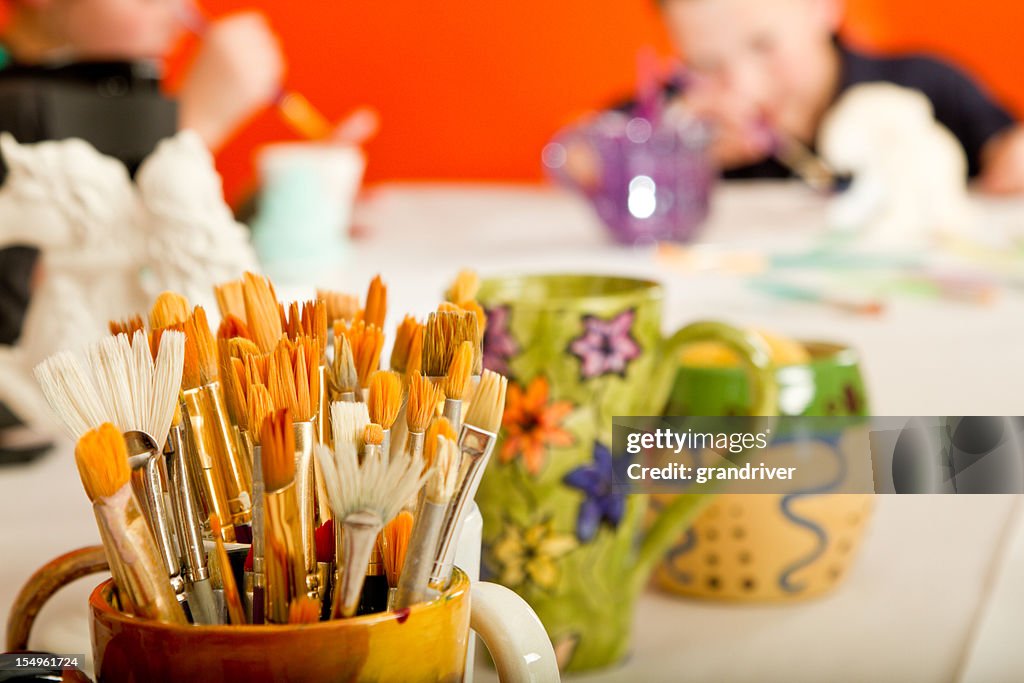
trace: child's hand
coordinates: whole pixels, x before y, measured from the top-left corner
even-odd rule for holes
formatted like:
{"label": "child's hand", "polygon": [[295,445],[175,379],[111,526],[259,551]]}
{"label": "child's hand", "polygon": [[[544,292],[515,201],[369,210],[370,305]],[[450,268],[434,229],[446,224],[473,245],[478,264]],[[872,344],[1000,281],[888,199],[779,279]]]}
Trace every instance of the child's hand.
{"label": "child's hand", "polygon": [[1024,127],[1018,126],[998,136],[986,146],[983,158],[983,169],[978,185],[983,191],[995,194],[1013,194],[1024,193]]}
{"label": "child's hand", "polygon": [[216,149],[238,128],[259,110],[270,103],[280,90],[284,73],[284,60],[277,40],[264,18],[255,12],[245,12],[214,22],[206,33],[196,58],[180,92],[181,127],[196,130],[211,149]]}
{"label": "child's hand", "polygon": [[704,120],[712,127],[712,138],[708,153],[719,167],[726,170],[759,162],[771,155],[774,139],[760,112],[697,80],[686,92],[681,102],[688,114]]}

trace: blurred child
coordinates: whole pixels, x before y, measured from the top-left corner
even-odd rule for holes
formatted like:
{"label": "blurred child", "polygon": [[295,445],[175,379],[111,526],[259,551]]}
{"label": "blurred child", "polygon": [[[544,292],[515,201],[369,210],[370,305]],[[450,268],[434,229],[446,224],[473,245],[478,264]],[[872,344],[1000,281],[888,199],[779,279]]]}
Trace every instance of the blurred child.
{"label": "blurred child", "polygon": [[[0,130],[10,131],[21,143],[55,138],[82,137],[105,153],[117,157],[132,171],[162,138],[173,135],[179,127],[194,129],[214,151],[280,92],[283,75],[283,59],[277,41],[260,14],[242,13],[210,24],[174,102],[163,97],[159,87],[159,60],[171,49],[181,30],[187,0],[8,0],[8,20],[0,32]],[[0,250],[0,344],[14,344],[18,338],[34,279],[39,276],[35,248],[17,246]],[[34,436],[0,404],[0,461],[30,458],[47,447],[45,439]]]}
{"label": "blurred child", "polygon": [[984,190],[997,193],[1024,193],[1024,130],[1006,110],[963,73],[933,58],[917,56],[875,58],[856,52],[835,37],[842,15],[843,0],[659,0],[669,31],[682,54],[687,68],[685,87],[681,95],[681,105],[712,122],[715,132],[711,153],[729,178],[789,177],[789,170],[771,158],[776,130],[813,147],[822,116],[843,91],[859,83],[885,81],[922,91],[932,102],[937,120],[952,131],[966,151],[970,174]]}

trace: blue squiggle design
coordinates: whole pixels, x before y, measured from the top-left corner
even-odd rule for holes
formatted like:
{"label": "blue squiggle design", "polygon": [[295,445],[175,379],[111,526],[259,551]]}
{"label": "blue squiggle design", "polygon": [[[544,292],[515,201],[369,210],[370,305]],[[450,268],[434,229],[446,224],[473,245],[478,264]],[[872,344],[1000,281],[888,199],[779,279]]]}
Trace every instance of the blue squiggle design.
{"label": "blue squiggle design", "polygon": [[809,554],[786,567],[779,577],[779,585],[785,592],[796,593],[802,590],[806,585],[792,583],[792,575],[816,561],[823,553],[827,544],[828,537],[823,528],[811,520],[797,515],[792,511],[791,506],[798,499],[810,496],[826,494],[838,487],[846,479],[847,463],[838,450],[839,435],[816,438],[828,445],[837,462],[838,470],[835,479],[821,486],[785,495],[780,503],[781,512],[790,522],[806,529],[817,537],[817,547]]}
{"label": "blue squiggle design", "polygon": [[665,565],[671,578],[676,581],[683,584],[688,584],[692,582],[693,578],[691,574],[687,572],[679,570],[676,566],[675,560],[693,551],[697,544],[697,537],[692,527],[687,528],[685,537],[682,543],[672,548],[667,557],[667,561]]}

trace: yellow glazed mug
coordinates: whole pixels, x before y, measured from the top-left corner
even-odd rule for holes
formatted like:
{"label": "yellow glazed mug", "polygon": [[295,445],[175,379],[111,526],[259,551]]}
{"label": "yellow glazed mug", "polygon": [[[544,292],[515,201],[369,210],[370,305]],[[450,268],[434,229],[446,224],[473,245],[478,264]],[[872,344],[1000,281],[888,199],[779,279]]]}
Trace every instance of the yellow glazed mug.
{"label": "yellow glazed mug", "polygon": [[[450,588],[434,600],[403,610],[305,625],[222,626],[184,626],[139,619],[118,610],[116,590],[110,579],[97,586],[88,599],[96,679],[102,683],[174,683],[211,680],[226,683],[347,681],[462,682],[471,627],[486,644],[502,681],[547,683],[560,680],[552,647],[536,615],[514,592],[491,583],[471,583],[462,570],[456,570]],[[56,559],[37,571],[18,595],[8,622],[7,650],[25,650],[32,623],[43,603],[61,586],[82,576],[107,569],[102,547],[83,548]]]}

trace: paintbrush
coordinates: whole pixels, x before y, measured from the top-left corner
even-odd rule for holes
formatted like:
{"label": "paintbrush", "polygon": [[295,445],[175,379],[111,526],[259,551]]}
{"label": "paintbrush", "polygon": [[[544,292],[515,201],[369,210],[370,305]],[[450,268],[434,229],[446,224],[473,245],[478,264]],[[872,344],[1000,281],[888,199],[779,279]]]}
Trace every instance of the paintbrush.
{"label": "paintbrush", "polygon": [[221,324],[219,324],[216,337],[218,341],[239,338],[250,340],[251,336],[247,325],[244,320],[232,314],[222,316]]}
{"label": "paintbrush", "polygon": [[334,358],[328,376],[332,401],[352,402],[356,401],[359,390],[359,380],[351,347],[348,337],[343,334],[334,336]]}
{"label": "paintbrush", "polygon": [[245,612],[239,593],[234,574],[231,569],[231,564],[221,534],[221,524],[219,519],[215,514],[210,517],[209,524],[212,533],[219,565],[224,597],[230,624],[242,625],[247,623]]}
{"label": "paintbrush", "polygon": [[330,619],[331,600],[329,596],[333,596],[334,584],[334,568],[336,556],[336,538],[333,519],[329,519],[316,528],[315,537],[317,560],[317,575],[320,588],[319,600],[323,619]]}
{"label": "paintbrush", "polygon": [[[354,402],[335,402],[331,406],[332,440],[334,452],[354,453],[354,457],[359,458],[364,445],[362,439],[366,428],[370,423],[367,404]],[[340,600],[339,593],[341,589],[341,574],[343,567],[344,538],[342,524],[335,518],[333,527],[335,538],[335,573],[333,577],[333,591],[330,611],[333,615],[333,607]],[[330,503],[330,495],[328,491],[328,503]],[[321,462],[321,473],[324,468]],[[325,474],[325,488],[327,478]]]}
{"label": "paintbrush", "polygon": [[408,547],[413,526],[413,515],[404,509],[390,522],[386,525],[377,539],[378,551],[382,559],[389,589],[388,590],[387,609],[395,609],[395,600],[404,565],[406,560]]}
{"label": "paintbrush", "polygon": [[227,412],[219,378],[218,355],[217,346],[202,307],[196,306],[193,313],[185,323],[186,340],[185,367],[182,383],[181,401],[186,423],[191,432],[192,442],[196,448],[196,470],[202,472],[209,509],[204,510],[206,520],[214,513],[222,520],[230,520],[234,526],[226,524],[222,527],[226,541],[240,540],[246,542],[250,539],[252,482],[251,464],[238,447]]}
{"label": "paintbrush", "polygon": [[271,282],[266,278],[248,272],[243,275],[243,296],[247,323],[253,339],[263,353],[269,353],[276,347],[277,343],[283,335],[283,331],[277,298]]}
{"label": "paintbrush", "polygon": [[[409,373],[410,358],[414,350],[413,346],[418,345],[417,357],[422,351],[423,325],[413,317],[406,315],[396,331],[396,335],[390,358],[390,368],[401,376]],[[417,359],[417,367],[412,368],[413,372],[419,370]]]}
{"label": "paintbrush", "polygon": [[320,612],[321,606],[318,601],[307,596],[299,596],[290,605],[289,610],[288,623],[293,625],[317,623],[320,619]]}
{"label": "paintbrush", "polygon": [[480,288],[480,281],[479,277],[475,271],[468,269],[463,269],[457,275],[452,284],[445,293],[446,300],[462,307],[465,303],[475,301]]}
{"label": "paintbrush", "polygon": [[173,546],[170,517],[166,507],[164,493],[167,476],[162,454],[174,412],[175,400],[182,373],[184,336],[179,333],[167,333],[160,338],[157,361],[153,359],[149,338],[139,329],[131,342],[126,334],[108,337],[87,349],[93,373],[86,371],[75,355],[65,352],[56,354],[39,365],[35,372],[44,395],[71,437],[75,439],[107,422],[114,423],[128,439],[131,449],[130,478],[143,507],[151,531],[156,537],[167,577],[179,599],[185,599],[185,585]]}
{"label": "paintbrush", "polygon": [[276,411],[264,421],[261,439],[262,449],[262,465],[265,488],[264,498],[266,589],[267,594],[266,621],[280,624],[288,622],[291,601],[306,594],[306,568],[303,556],[302,541],[295,485],[295,443],[290,411],[285,408]]}
{"label": "paintbrush", "polygon": [[166,578],[166,573],[155,542],[132,491],[126,446],[120,431],[110,423],[105,423],[98,428],[85,433],[78,441],[75,451],[75,459],[84,488],[91,501],[112,573],[122,602],[134,616],[170,623],[185,624],[186,619]]}
{"label": "paintbrush", "polygon": [[270,359],[269,370],[269,391],[275,406],[288,408],[293,420],[295,472],[295,487],[298,499],[299,523],[302,534],[302,546],[306,569],[306,582],[310,597],[317,598],[320,592],[316,582],[317,565],[314,533],[315,529],[315,488],[313,462],[313,449],[317,442],[315,418],[318,412],[319,384],[318,363],[320,356],[317,339],[301,335],[294,344],[286,338],[281,340]]}
{"label": "paintbrush", "polygon": [[360,390],[356,395],[357,400],[364,400],[365,396],[362,392],[368,388],[370,376],[378,369],[380,357],[384,341],[384,336],[382,330],[373,324],[368,324],[363,321],[356,321],[349,325],[342,323],[335,323],[334,328],[335,338],[343,336],[348,339],[355,365]]}
{"label": "paintbrush", "polygon": [[443,414],[449,421],[456,432],[461,428],[461,418],[463,398],[467,394],[470,384],[474,350],[472,342],[467,340],[461,343],[456,350],[444,381],[444,390],[445,398]]}
{"label": "paintbrush", "polygon": [[214,291],[217,304],[222,320],[233,316],[244,323],[247,321],[242,279],[222,283],[214,286]]}
{"label": "paintbrush", "polygon": [[460,436],[459,445],[462,454],[458,487],[446,514],[435,558],[434,567],[429,585],[444,588],[450,579],[457,541],[460,536],[469,504],[475,496],[482,476],[493,449],[501,423],[507,388],[507,379],[491,371],[485,370],[468,411]]}
{"label": "paintbrush", "polygon": [[335,592],[334,616],[350,617],[356,614],[365,578],[366,569],[379,532],[401,509],[403,502],[416,492],[425,481],[420,458],[406,456],[386,458],[381,454],[366,458],[360,464],[357,443],[340,440],[337,425],[348,418],[340,413],[352,404],[336,403],[332,406],[332,420],[335,425],[335,445],[333,450],[321,446],[316,451],[321,461],[334,518],[344,529],[344,566],[341,576],[341,589]]}
{"label": "paintbrush", "polygon": [[317,288],[316,292],[317,298],[325,302],[328,326],[333,327],[333,322],[342,321],[349,323],[355,319],[360,309],[357,295]]}
{"label": "paintbrush", "polygon": [[430,314],[424,332],[422,359],[422,371],[427,377],[439,379],[446,376],[456,351],[463,342],[470,341],[473,351],[473,357],[470,375],[479,375],[482,369],[482,352],[481,337],[475,315],[472,312],[441,311]]}
{"label": "paintbrush", "polygon": [[443,392],[427,378],[417,372],[410,377],[409,388],[406,410],[406,423],[408,430],[408,440],[405,448],[415,459],[422,456],[425,433],[432,419],[443,396]]}
{"label": "paintbrush", "polygon": [[[374,544],[367,568],[358,608],[356,614],[371,614],[387,610],[390,591],[383,558],[378,544]],[[383,429],[379,424],[371,423],[364,429],[362,441],[363,445],[363,452],[362,461],[375,458],[382,459],[383,455],[382,445],[383,439]]]}
{"label": "paintbrush", "polygon": [[814,304],[830,308],[841,312],[865,316],[878,316],[885,312],[885,303],[881,300],[872,298],[862,299],[854,299],[828,293],[816,288],[785,282],[761,278],[757,278],[749,281],[748,286],[762,293],[781,300]]}
{"label": "paintbrush", "polygon": [[274,407],[268,388],[254,381],[247,389],[247,420],[253,445],[253,464],[254,472],[253,493],[254,497],[252,535],[253,564],[252,575],[252,623],[260,624],[265,622],[266,592],[265,548],[266,531],[265,516],[265,486],[263,476],[262,453],[262,437],[266,420],[273,413]]}
{"label": "paintbrush", "polygon": [[127,445],[133,490],[145,512],[165,565],[172,588],[180,601],[185,601],[185,584],[172,535],[172,518],[165,499],[168,476],[163,452],[174,413],[182,375],[185,338],[180,332],[168,332],[160,336],[157,357],[154,361],[148,336],[139,329],[130,342],[127,335],[118,335],[105,338],[89,349],[90,363],[94,370],[100,397],[116,426],[121,430]]}
{"label": "paintbrush", "polygon": [[391,430],[397,419],[402,406],[403,391],[401,379],[395,372],[377,371],[370,378],[367,402],[370,418],[375,423],[380,425],[383,431],[382,451],[390,454],[390,444]]}
{"label": "paintbrush", "polygon": [[150,310],[149,319],[151,329],[158,329],[170,327],[184,322],[190,316],[190,307],[187,299],[183,296],[174,292],[166,291],[158,296]]}
{"label": "paintbrush", "polygon": [[435,568],[434,559],[448,507],[458,483],[461,456],[456,441],[438,435],[436,439],[436,454],[433,469],[415,513],[415,524],[412,530],[408,550],[394,601],[394,610],[409,607],[426,599],[428,592],[428,583]]}
{"label": "paintbrush", "polygon": [[368,326],[371,325],[379,329],[383,329],[387,310],[387,288],[378,274],[371,281],[368,288],[365,307],[363,311],[362,319]]}
{"label": "paintbrush", "polygon": [[140,315],[133,315],[122,320],[112,320],[108,322],[108,329],[111,335],[126,334],[129,338],[133,338],[135,331],[145,331],[145,324]]}

